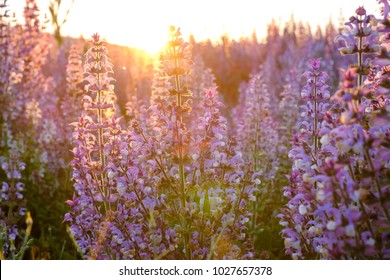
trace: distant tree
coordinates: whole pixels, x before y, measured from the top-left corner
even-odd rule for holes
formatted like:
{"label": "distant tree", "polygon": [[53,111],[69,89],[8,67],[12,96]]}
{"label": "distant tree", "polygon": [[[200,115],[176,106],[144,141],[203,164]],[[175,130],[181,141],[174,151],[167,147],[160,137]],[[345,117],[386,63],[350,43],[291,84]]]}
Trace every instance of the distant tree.
{"label": "distant tree", "polygon": [[63,19],[61,21],[59,17],[59,13],[61,6],[62,0],[51,0],[49,4],[49,9],[51,17],[51,21],[54,28],[54,37],[57,42],[57,43],[60,47],[63,43],[63,39],[61,35],[61,29],[66,22],[71,8],[73,5],[75,0],[72,0],[69,7],[68,8]]}

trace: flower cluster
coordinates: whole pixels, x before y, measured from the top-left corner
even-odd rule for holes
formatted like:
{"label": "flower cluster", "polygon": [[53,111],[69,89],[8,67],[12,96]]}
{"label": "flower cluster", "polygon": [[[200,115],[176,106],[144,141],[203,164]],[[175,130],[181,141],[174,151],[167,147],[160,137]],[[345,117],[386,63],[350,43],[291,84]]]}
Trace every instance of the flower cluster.
{"label": "flower cluster", "polygon": [[[0,103],[2,106],[2,108],[5,108],[5,105],[9,102],[6,93],[7,89],[11,74],[10,72],[9,49],[9,29],[10,27],[8,21],[7,21],[9,10],[6,10],[7,6],[4,0],[4,4],[0,4],[0,63]],[[3,113],[0,118],[2,124],[4,118]]]}
{"label": "flower cluster", "polygon": [[355,11],[357,15],[350,17],[349,22],[344,23],[346,26],[342,34],[336,37],[335,42],[342,42],[343,46],[339,48],[340,53],[343,55],[357,54],[357,64],[352,67],[360,74],[357,83],[362,84],[362,75],[367,75],[371,69],[363,60],[363,54],[377,53],[382,50],[378,41],[378,33],[372,24],[377,21],[373,15],[367,15],[366,11],[364,7],[360,7]]}
{"label": "flower cluster", "polygon": [[[299,94],[299,90],[295,88],[290,84],[286,84],[281,94],[281,100],[279,104],[279,111],[281,115],[283,122],[283,127],[281,128],[282,132],[282,138],[286,138],[291,139],[293,132],[297,130],[298,121],[299,117],[299,111],[296,110],[299,108],[299,100],[300,102]],[[286,142],[285,140],[281,142]]]}
{"label": "flower cluster", "polygon": [[76,126],[74,134],[75,144],[73,166],[73,178],[76,192],[72,201],[67,202],[71,208],[71,212],[65,215],[65,221],[70,222],[70,233],[77,243],[80,252],[85,258],[110,259],[147,259],[163,257],[173,249],[175,238],[174,231],[169,229],[161,218],[161,207],[164,207],[164,197],[159,197],[155,189],[151,187],[152,182],[148,168],[144,168],[142,161],[137,155],[142,147],[138,146],[138,140],[131,131],[122,130],[119,124],[119,120],[113,114],[115,97],[113,91],[111,72],[112,65],[107,55],[107,49],[98,34],[94,34],[91,41],[92,46],[88,51],[86,57],[85,71],[87,84],[85,88],[91,94],[83,96],[85,115],[81,116]]}
{"label": "flower cluster", "polygon": [[[361,6],[347,24],[351,30],[349,39],[357,44],[352,47],[358,53],[358,64],[343,72],[343,79],[339,89],[332,98],[332,104],[320,102],[316,105],[315,100],[320,96],[324,99],[328,99],[330,95],[327,89],[320,95],[322,89],[316,87],[324,83],[315,73],[319,66],[318,61],[312,60],[311,71],[305,74],[308,79],[308,85],[302,90],[302,97],[314,100],[306,108],[301,125],[301,132],[294,137],[294,146],[289,155],[293,161],[293,168],[289,178],[291,184],[283,189],[289,202],[280,215],[281,223],[285,228],[282,232],[286,248],[286,252],[296,258],[356,259],[369,258],[389,258],[389,190],[388,167],[390,162],[388,141],[389,125],[386,116],[389,104],[387,99],[388,87],[379,80],[386,71],[379,65],[363,64],[363,53],[370,53],[378,50],[376,32],[370,24],[370,17]],[[369,75],[364,82],[364,76],[377,70],[377,75]],[[341,48],[341,54],[351,54],[355,51],[347,52]],[[378,80],[384,87],[378,86]]]}
{"label": "flower cluster", "polygon": [[[204,115],[204,109],[202,105],[204,98],[204,94],[205,89],[209,89],[217,87],[215,82],[215,78],[209,67],[208,69],[202,59],[199,55],[194,58],[194,62],[191,66],[191,70],[189,75],[183,76],[183,81],[191,94],[191,105],[192,109],[191,114],[191,119],[194,120],[199,118]],[[185,124],[192,133],[196,132],[196,122],[189,120]]]}
{"label": "flower cluster", "polygon": [[228,138],[226,119],[221,116],[220,109],[222,104],[218,99],[215,87],[205,90],[198,106],[200,112],[192,124],[195,140],[185,124],[191,120],[190,92],[184,83],[191,66],[191,46],[181,38],[180,30],[172,27],[167,48],[161,57],[161,67],[155,76],[151,104],[147,112],[141,112],[145,107],[136,108],[139,114],[133,116],[128,129],[122,129],[118,119],[105,112],[113,109],[114,98],[109,73],[112,67],[107,57],[107,50],[97,34],[93,36],[91,49],[87,52],[85,69],[88,95],[83,98],[86,111],[75,125],[74,140],[73,179],[76,192],[73,199],[68,201],[71,211],[65,215],[65,219],[70,225],[70,232],[83,256],[87,258],[130,259],[212,259],[234,259],[251,256],[253,248],[247,234],[251,214],[247,205],[255,196],[257,177],[243,172],[244,163],[235,138]]}
{"label": "flower cluster", "polygon": [[373,27],[373,22],[377,19],[372,15],[367,15],[366,11],[364,7],[360,7],[355,11],[357,15],[350,17],[349,21],[345,23],[346,27],[341,35],[336,37],[336,42],[340,41],[344,43],[344,46],[340,47],[339,50],[342,55],[358,54],[360,58],[362,53],[367,53],[378,52],[379,48],[379,44],[376,44],[377,38],[377,33]]}
{"label": "flower cluster", "polygon": [[263,79],[262,73],[258,73],[251,78],[243,96],[244,104],[244,111],[239,121],[237,134],[244,156],[245,161],[249,163],[254,172],[260,172],[262,177],[271,179],[275,177],[278,165],[277,160],[278,146],[277,144],[279,137],[277,130],[277,124],[273,118],[271,112],[270,97],[267,86]]}
{"label": "flower cluster", "polygon": [[328,102],[330,95],[328,87],[326,83],[328,77],[326,73],[320,71],[320,59],[312,59],[309,64],[309,70],[303,74],[307,79],[307,84],[302,88],[301,97],[307,103],[301,106],[302,111],[301,115],[301,119],[298,125],[299,129],[299,133],[293,136],[294,139],[293,146],[289,153],[289,157],[293,162],[292,172],[289,178],[291,184],[284,188],[284,196],[289,199],[287,207],[280,216],[282,219],[282,225],[287,227],[282,232],[285,242],[287,252],[293,256],[298,258],[303,257],[304,246],[305,242],[310,242],[306,236],[306,231],[309,227],[305,216],[311,209],[315,209],[316,202],[311,200],[316,189],[315,177],[318,173],[321,163],[318,158],[320,153],[319,130],[323,122],[325,116],[323,112],[328,110],[329,105]]}
{"label": "flower cluster", "polygon": [[190,185],[194,186],[193,202],[191,207],[192,233],[191,247],[194,259],[202,259],[206,257],[216,259],[234,259],[253,256],[253,245],[248,237],[250,221],[252,216],[250,209],[250,203],[254,201],[259,182],[258,174],[254,174],[252,169],[249,173],[244,173],[244,160],[237,141],[234,137],[228,137],[227,120],[222,116],[220,111],[222,104],[218,99],[216,88],[205,89],[203,100],[199,107],[205,114],[198,118],[195,125],[197,132],[191,156],[193,160],[191,167],[192,171],[188,177]]}
{"label": "flower cluster", "polygon": [[25,163],[21,161],[16,142],[12,139],[11,135],[8,135],[7,147],[2,145],[0,147],[5,153],[0,158],[1,169],[0,178],[3,178],[3,172],[5,175],[5,180],[0,183],[2,183],[0,193],[0,241],[1,245],[0,248],[3,258],[14,258],[20,249],[21,243],[24,239],[21,233],[18,225],[26,214],[26,201],[24,195],[24,185],[21,172],[25,169]]}
{"label": "flower cluster", "polygon": [[68,98],[73,97],[71,98],[75,99],[81,95],[82,95],[82,90],[81,86],[83,79],[83,75],[82,60],[80,46],[73,44],[70,49],[69,52],[68,62],[66,66],[66,82]]}

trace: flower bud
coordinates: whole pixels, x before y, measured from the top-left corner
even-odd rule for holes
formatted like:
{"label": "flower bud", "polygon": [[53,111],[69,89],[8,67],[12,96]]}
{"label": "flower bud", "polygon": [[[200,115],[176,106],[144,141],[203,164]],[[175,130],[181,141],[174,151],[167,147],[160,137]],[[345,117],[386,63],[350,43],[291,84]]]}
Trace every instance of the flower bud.
{"label": "flower bud", "polygon": [[362,5],[361,7],[360,7],[355,11],[357,15],[362,16],[364,16],[366,13],[366,11]]}

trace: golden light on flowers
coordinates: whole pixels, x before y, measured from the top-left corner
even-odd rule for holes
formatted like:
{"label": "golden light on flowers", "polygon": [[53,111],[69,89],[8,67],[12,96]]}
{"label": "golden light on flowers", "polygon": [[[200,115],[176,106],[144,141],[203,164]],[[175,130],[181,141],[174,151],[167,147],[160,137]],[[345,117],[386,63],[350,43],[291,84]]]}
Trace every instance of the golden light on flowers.
{"label": "golden light on flowers", "polygon": [[[193,2],[176,0],[154,1],[53,0],[24,0],[25,8],[21,19],[8,18],[7,0],[0,0],[0,205],[0,258],[11,259],[203,260],[300,259],[390,259],[390,180],[387,167],[390,160],[390,148],[388,138],[390,98],[390,79],[385,65],[390,65],[390,55],[387,41],[390,29],[390,0],[377,0],[382,13],[369,12],[359,4],[344,12],[351,15],[345,23],[323,22],[323,32],[308,24],[301,10],[310,11],[309,16],[328,15],[322,5],[330,5],[334,13],[340,6],[331,0],[326,3],[303,0],[280,1],[258,8],[258,0]],[[57,14],[51,9],[54,33],[41,22],[40,13],[49,3],[68,4],[76,1],[65,28],[59,31],[58,24],[67,16]],[[259,25],[267,29],[265,38],[252,33]],[[252,275],[272,275],[272,267],[261,267],[261,271]],[[164,47],[155,62],[144,54],[157,52]],[[213,275],[226,275],[227,269],[213,268]],[[236,268],[236,275],[251,275],[248,269]],[[14,269],[7,278],[27,278],[13,275],[21,269]],[[297,10],[294,19],[287,13]]]}
{"label": "golden light on flowers", "polygon": [[[357,4],[355,0],[339,1],[335,0],[323,1],[283,0],[265,3],[257,0],[225,1],[218,0],[214,1],[201,0],[191,1],[170,0],[160,1],[156,0],[128,1],[113,0],[108,2],[100,0],[76,0],[72,7],[66,23],[61,30],[62,35],[78,36],[82,35],[85,38],[98,31],[104,39],[112,43],[139,48],[153,54],[157,54],[163,46],[167,39],[167,31],[170,25],[180,26],[183,31],[183,38],[187,39],[189,35],[193,34],[196,40],[204,40],[209,38],[213,41],[219,41],[221,36],[226,34],[231,38],[250,37],[255,30],[260,41],[266,33],[267,26],[273,19],[282,25],[293,16],[296,21],[308,22],[314,28],[318,25],[324,26],[331,18],[335,24],[340,20],[340,12],[351,10]],[[22,16],[24,1],[12,1],[11,5],[18,16]],[[48,14],[48,8],[49,0],[36,0],[41,11]],[[365,1],[364,8],[373,11],[377,8],[376,1]],[[72,0],[62,0],[62,17],[63,17]]]}

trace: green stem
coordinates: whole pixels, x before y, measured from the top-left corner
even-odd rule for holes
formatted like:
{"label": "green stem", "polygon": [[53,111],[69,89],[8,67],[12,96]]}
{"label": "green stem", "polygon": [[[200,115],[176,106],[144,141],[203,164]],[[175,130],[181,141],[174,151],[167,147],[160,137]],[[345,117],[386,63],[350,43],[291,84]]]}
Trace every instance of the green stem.
{"label": "green stem", "polygon": [[369,153],[369,152],[365,147],[364,151],[364,155],[368,164],[370,171],[371,174],[374,174],[374,182],[378,192],[379,197],[380,205],[384,213],[389,224],[390,224],[390,216],[388,210],[385,205],[384,203],[384,199],[383,195],[379,181],[375,176],[376,172],[370,156]]}
{"label": "green stem", "polygon": [[[180,114],[176,120],[177,137],[179,148],[178,146],[179,156],[179,170],[180,182],[181,198],[181,202],[182,210],[185,210],[186,206],[186,195],[185,180],[185,176],[183,160],[183,155],[182,138],[180,132],[179,134],[180,129],[178,121],[181,127],[183,120],[180,110]],[[189,235],[187,231],[187,222],[185,216],[183,220],[184,221],[183,225],[184,233],[184,243],[186,259],[191,260],[191,252],[188,247],[189,239]],[[177,91],[177,106],[181,109],[182,104],[181,87],[179,75],[177,70],[174,75],[176,91]],[[176,47],[173,47],[173,54],[175,66],[176,71],[179,67],[179,62],[178,55]]]}
{"label": "green stem", "polygon": [[[353,181],[357,183],[357,181],[351,166],[349,163],[348,166],[349,173]],[[365,219],[368,228],[372,235],[374,236],[374,231],[373,233],[371,222],[369,218]],[[364,217],[368,217],[368,216],[363,203],[359,200],[359,205],[362,210]]]}
{"label": "green stem", "polygon": [[358,43],[358,53],[357,51],[358,59],[358,76],[357,85],[359,88],[362,84],[363,76],[363,56],[362,52],[363,52],[362,48],[363,44],[363,37],[361,36],[359,36]]}
{"label": "green stem", "polygon": [[[317,105],[318,107],[317,100],[317,90],[316,85],[313,90],[314,90],[314,129],[313,133],[314,139],[314,155],[317,156],[318,146],[318,139],[317,132],[318,128],[317,111]],[[314,85],[316,82],[316,74],[315,72],[314,79]]]}
{"label": "green stem", "polygon": [[[104,144],[104,140],[103,135],[104,134],[103,127],[103,109],[99,108],[98,107],[97,114],[97,120],[99,128],[98,129],[98,134],[99,156],[99,160],[101,171],[105,168],[106,164],[106,162],[103,149]],[[104,188],[105,182],[105,174],[102,172],[100,176],[100,180],[102,188],[102,192],[103,192],[102,196],[104,203],[104,205],[106,212],[111,208],[109,201],[109,198],[108,189]],[[97,100],[96,104],[102,104],[102,91],[98,89],[97,93],[97,97],[96,95]],[[97,68],[101,68],[102,67],[100,53],[98,52],[96,57],[97,63]],[[97,80],[97,85],[99,85],[100,87],[101,81],[101,75],[99,72],[96,76]]]}
{"label": "green stem", "polygon": [[[181,138],[179,133],[179,129],[178,122],[179,121],[181,126],[182,120],[182,116],[180,113],[179,118],[179,119],[176,123],[176,127],[178,132],[177,135],[178,140],[179,144],[179,165],[180,183],[182,194],[181,198],[182,202],[182,206],[185,207],[185,177],[183,161],[183,151],[180,141],[181,143]],[[179,76],[176,72],[175,77],[175,83],[177,94],[177,104],[180,109],[182,105],[181,88]],[[174,54],[175,68],[178,69],[179,65],[177,55],[176,48],[174,48]]]}

